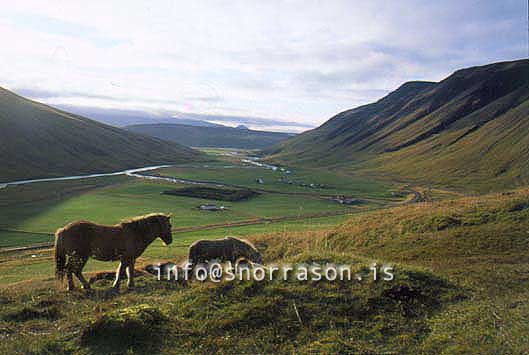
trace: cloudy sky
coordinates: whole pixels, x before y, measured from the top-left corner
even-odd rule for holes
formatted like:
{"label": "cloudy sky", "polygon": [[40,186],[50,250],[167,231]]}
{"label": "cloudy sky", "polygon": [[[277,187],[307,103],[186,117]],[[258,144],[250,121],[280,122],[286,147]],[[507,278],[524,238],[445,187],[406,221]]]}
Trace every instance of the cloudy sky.
{"label": "cloudy sky", "polygon": [[39,2],[12,1],[3,5],[0,15],[0,85],[30,97],[55,105],[143,111],[151,113],[192,114],[194,118],[206,117],[230,124],[237,123],[237,116],[251,119],[250,127],[297,131],[320,124],[338,112],[379,98],[408,80],[440,80],[458,68],[527,57],[527,0],[387,1],[152,1],[104,1],[40,1]]}

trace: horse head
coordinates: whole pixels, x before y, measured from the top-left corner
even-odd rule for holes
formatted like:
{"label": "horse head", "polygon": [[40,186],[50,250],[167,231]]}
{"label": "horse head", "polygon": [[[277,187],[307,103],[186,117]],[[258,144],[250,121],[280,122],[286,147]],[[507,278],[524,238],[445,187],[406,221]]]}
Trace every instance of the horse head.
{"label": "horse head", "polygon": [[262,264],[262,256],[260,252],[256,249],[254,245],[247,241],[243,241],[246,250],[245,257],[249,259],[252,263],[258,264]]}
{"label": "horse head", "polygon": [[262,256],[257,250],[252,250],[249,256],[248,257],[252,262],[258,264],[262,264],[263,261]]}
{"label": "horse head", "polygon": [[170,219],[171,215],[167,215],[163,214],[165,215],[161,215],[159,220],[160,224],[160,233],[159,237],[161,238],[165,245],[168,245],[172,243],[172,235]]}
{"label": "horse head", "polygon": [[262,264],[263,259],[261,254],[254,245],[250,242],[246,240],[242,240],[235,237],[228,236],[226,238],[230,243],[234,251],[235,256],[241,257],[245,257],[253,263]]}

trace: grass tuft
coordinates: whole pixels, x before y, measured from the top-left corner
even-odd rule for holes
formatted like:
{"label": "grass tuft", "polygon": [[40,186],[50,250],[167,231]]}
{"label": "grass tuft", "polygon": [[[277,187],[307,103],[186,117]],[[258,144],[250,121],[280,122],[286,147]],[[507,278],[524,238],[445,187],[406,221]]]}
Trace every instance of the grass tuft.
{"label": "grass tuft", "polygon": [[167,318],[158,308],[145,304],[141,304],[105,313],[92,322],[82,331],[80,339],[82,345],[108,352],[120,352],[130,349],[134,350],[143,349],[154,349],[160,346],[163,339],[164,331],[163,325]]}

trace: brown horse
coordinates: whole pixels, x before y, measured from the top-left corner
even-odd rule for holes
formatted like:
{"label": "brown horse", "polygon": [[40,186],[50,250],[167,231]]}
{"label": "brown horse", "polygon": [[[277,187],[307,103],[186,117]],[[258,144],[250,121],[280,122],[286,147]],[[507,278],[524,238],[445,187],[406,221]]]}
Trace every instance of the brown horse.
{"label": "brown horse", "polygon": [[228,261],[234,264],[240,258],[245,258],[255,263],[262,264],[262,256],[252,243],[248,241],[232,237],[224,237],[226,238],[215,240],[200,240],[193,243],[189,246],[188,263],[195,265],[201,263],[206,263],[213,260]]}
{"label": "brown horse", "polygon": [[56,274],[57,280],[62,280],[66,272],[68,283],[68,291],[74,288],[72,273],[78,278],[84,289],[89,290],[90,286],[82,274],[82,270],[90,256],[97,260],[108,261],[120,261],[113,285],[114,290],[118,290],[120,282],[125,270],[128,278],[128,287],[132,288],[134,284],[134,262],[152,242],[159,236],[167,246],[172,242],[170,215],[160,214],[149,214],[142,216],[136,217],[112,226],[101,225],[85,221],[71,223],[57,230],[55,234],[55,254]]}

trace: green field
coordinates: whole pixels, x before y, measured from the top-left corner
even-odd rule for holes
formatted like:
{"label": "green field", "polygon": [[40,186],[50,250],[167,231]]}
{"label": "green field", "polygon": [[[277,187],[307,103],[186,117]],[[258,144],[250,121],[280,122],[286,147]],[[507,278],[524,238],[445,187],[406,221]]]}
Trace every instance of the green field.
{"label": "green field", "polygon": [[[207,152],[219,160],[208,163],[191,164],[159,170],[152,173],[193,180],[212,181],[263,190],[260,195],[248,200],[233,202],[161,194],[165,191],[192,185],[122,176],[104,177],[82,180],[46,182],[19,186],[10,186],[0,191],[0,249],[29,246],[41,243],[51,243],[56,229],[70,222],[82,219],[104,224],[114,224],[128,217],[155,212],[171,213],[174,237],[173,245],[166,247],[158,240],[146,250],[139,264],[160,260],[176,260],[184,258],[189,244],[195,240],[205,238],[221,238],[227,235],[244,236],[259,234],[272,234],[329,229],[348,218],[352,214],[379,207],[386,201],[391,202],[391,196],[388,185],[366,181],[356,177],[334,175],[330,173],[307,170],[293,170],[290,179],[308,184],[312,183],[325,184],[326,188],[320,189],[284,184],[279,181],[280,172],[239,163],[241,156],[226,155],[222,150]],[[53,265],[49,249],[34,249],[26,251],[1,253],[0,285],[31,279],[50,278],[53,274]],[[358,206],[341,205],[321,195],[343,194],[377,200]],[[90,261],[86,271],[114,268],[116,264]],[[226,206],[226,210],[213,212],[199,210],[198,206],[209,203]],[[256,178],[263,178],[264,184],[256,184]],[[248,225],[230,225],[241,222]]]}
{"label": "green field", "polygon": [[[293,184],[281,183],[281,172],[257,167],[218,163],[211,163],[196,167],[191,166],[163,168],[158,171],[161,175],[185,179],[219,182],[258,189],[289,193],[332,195],[350,195],[356,197],[361,197],[387,199],[391,198],[389,185],[378,181],[369,180],[364,177],[359,177],[352,175],[342,175],[336,171],[330,171],[300,168],[292,169],[290,174],[285,175]],[[308,185],[313,184],[326,185],[322,188],[311,188],[307,186],[299,186],[302,184]],[[264,183],[260,184],[255,180],[260,177]],[[284,170],[290,170],[286,166]]]}
{"label": "green field", "polygon": [[[46,204],[46,201],[39,202],[39,213],[35,213],[37,208],[26,210],[26,204],[12,206],[0,219],[0,223],[4,228],[31,233],[52,233],[58,228],[72,221],[83,219],[105,224],[114,224],[127,217],[154,212],[172,213],[172,223],[175,228],[182,228],[263,218],[286,217],[293,217],[324,212],[337,212],[350,210],[351,208],[324,200],[305,196],[292,196],[276,194],[263,194],[256,198],[245,201],[223,203],[228,209],[221,212],[200,211],[197,207],[202,204],[216,202],[208,200],[178,196],[162,195],[163,191],[174,188],[175,184],[156,182],[138,179],[95,189],[57,201],[53,204]],[[24,233],[15,233],[7,239],[2,238],[0,246],[13,245],[13,235],[18,234],[22,240],[17,244],[22,245],[26,244]],[[45,235],[42,241],[50,240]],[[46,186],[40,186],[35,189],[46,188]]]}
{"label": "green field", "polygon": [[[105,224],[117,223],[124,218],[154,212],[172,213],[172,221],[175,229],[267,218],[300,217],[321,214],[338,214],[359,209],[329,201],[323,196],[343,195],[391,202],[390,187],[386,184],[351,176],[319,171],[298,169],[289,174],[287,178],[296,183],[288,184],[280,181],[281,172],[240,163],[240,158],[218,155],[220,151],[210,152],[224,159],[206,164],[191,164],[154,171],[153,174],[192,180],[216,182],[264,190],[258,197],[246,201],[224,202],[181,196],[163,195],[164,191],[192,185],[119,176],[81,180],[46,182],[19,186],[13,186],[0,190],[0,247],[12,247],[50,241],[55,230],[69,222],[83,219]],[[200,211],[197,206],[212,203],[225,206],[227,210],[220,212]],[[325,188],[313,188],[298,185],[303,184],[322,184]],[[256,182],[257,178],[263,179],[263,185]]]}

